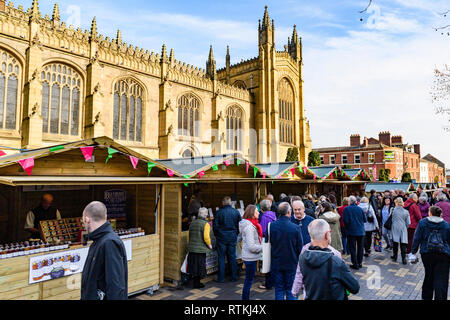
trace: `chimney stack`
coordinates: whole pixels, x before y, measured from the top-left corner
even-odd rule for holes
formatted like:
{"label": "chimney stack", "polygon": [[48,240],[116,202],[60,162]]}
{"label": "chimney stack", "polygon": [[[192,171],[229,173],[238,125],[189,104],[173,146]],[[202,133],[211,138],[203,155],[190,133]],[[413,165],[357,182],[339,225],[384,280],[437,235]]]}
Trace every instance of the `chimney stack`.
{"label": "chimney stack", "polygon": [[403,140],[401,135],[397,135],[399,136],[392,136],[392,141],[391,139],[392,144],[403,144]]}
{"label": "chimney stack", "polygon": [[420,158],[420,144],[414,144],[414,153],[418,154]]}
{"label": "chimney stack", "polygon": [[361,143],[360,140],[360,135],[358,134],[354,134],[350,136],[350,146],[353,147],[359,147]]}
{"label": "chimney stack", "polygon": [[363,145],[364,147],[368,147],[369,143],[368,142],[368,138],[366,137],[364,137],[363,141]]}
{"label": "chimney stack", "polygon": [[389,131],[385,132],[380,132],[379,135],[379,142],[388,146],[391,146],[391,135]]}

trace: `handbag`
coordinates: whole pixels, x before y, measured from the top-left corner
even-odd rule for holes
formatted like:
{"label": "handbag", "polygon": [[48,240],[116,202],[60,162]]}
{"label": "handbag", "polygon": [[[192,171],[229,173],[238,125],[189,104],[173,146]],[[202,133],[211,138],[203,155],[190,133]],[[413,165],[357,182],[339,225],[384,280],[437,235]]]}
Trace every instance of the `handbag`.
{"label": "handbag", "polygon": [[387,230],[391,230],[392,226],[392,215],[393,211],[392,208],[389,216],[384,225],[384,228]]}
{"label": "handbag", "polygon": [[186,255],[186,256],[180,270],[182,271],[180,272],[187,274],[187,263],[189,252]]}
{"label": "handbag", "polygon": [[374,242],[373,247],[374,245],[374,251],[378,252],[382,252],[382,241],[381,237],[380,232],[375,232],[374,235]]}
{"label": "handbag", "polygon": [[368,214],[370,211],[370,206],[366,212],[365,212],[367,220],[369,223],[373,223],[374,221],[374,217],[372,215]]}
{"label": "handbag", "polygon": [[269,273],[271,268],[271,252],[270,233],[270,227],[271,223],[269,223],[267,232],[268,236],[268,241],[263,241],[262,246],[262,264],[261,273]]}

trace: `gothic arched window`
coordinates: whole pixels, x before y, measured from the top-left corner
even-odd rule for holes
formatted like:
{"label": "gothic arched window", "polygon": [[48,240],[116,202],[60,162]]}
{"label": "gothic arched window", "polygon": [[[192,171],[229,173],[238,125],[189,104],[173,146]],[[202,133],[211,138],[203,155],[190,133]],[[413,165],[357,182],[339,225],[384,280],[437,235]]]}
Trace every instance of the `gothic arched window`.
{"label": "gothic arched window", "polygon": [[186,94],[179,98],[178,103],[178,135],[199,137],[199,116],[200,102],[194,95],[190,94]]}
{"label": "gothic arched window", "polygon": [[1,65],[0,74],[0,129],[16,130],[17,124],[17,109],[20,95],[19,82],[21,71],[20,65],[16,58],[7,52],[0,49],[0,61]]}
{"label": "gothic arched window", "polygon": [[74,69],[63,64],[55,63],[44,66],[41,76],[42,84],[42,105],[43,129],[43,133],[59,134],[76,136],[80,135],[80,124],[81,114],[80,110],[81,106],[81,95],[83,83],[80,74]]}
{"label": "gothic arched window", "polygon": [[279,105],[279,118],[280,142],[288,144],[294,144],[294,92],[291,85],[285,77],[279,83],[278,87]]}
{"label": "gothic arched window", "polygon": [[227,109],[226,117],[227,137],[226,141],[228,150],[238,151],[242,151],[242,122],[243,114],[242,110],[239,106],[235,105]]}
{"label": "gothic arched window", "polygon": [[185,158],[190,158],[194,156],[193,151],[189,148],[187,149],[182,153],[182,157]]}
{"label": "gothic arched window", "polygon": [[247,87],[245,83],[246,82],[240,81],[242,80],[238,80],[234,82],[233,86],[237,87],[241,89],[247,89]]}
{"label": "gothic arched window", "polygon": [[116,139],[130,141],[142,141],[142,121],[143,99],[143,89],[135,80],[130,79],[120,81],[115,84],[114,91],[113,128],[113,138]]}

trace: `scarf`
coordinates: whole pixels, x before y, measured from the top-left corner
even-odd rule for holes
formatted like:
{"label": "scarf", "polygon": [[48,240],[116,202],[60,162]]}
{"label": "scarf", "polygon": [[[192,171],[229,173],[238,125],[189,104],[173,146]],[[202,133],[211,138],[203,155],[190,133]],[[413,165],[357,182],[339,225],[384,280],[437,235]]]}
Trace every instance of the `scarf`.
{"label": "scarf", "polygon": [[258,219],[246,219],[249,221],[256,227],[260,240],[260,243],[262,238],[263,237],[262,232],[262,227],[259,223]]}

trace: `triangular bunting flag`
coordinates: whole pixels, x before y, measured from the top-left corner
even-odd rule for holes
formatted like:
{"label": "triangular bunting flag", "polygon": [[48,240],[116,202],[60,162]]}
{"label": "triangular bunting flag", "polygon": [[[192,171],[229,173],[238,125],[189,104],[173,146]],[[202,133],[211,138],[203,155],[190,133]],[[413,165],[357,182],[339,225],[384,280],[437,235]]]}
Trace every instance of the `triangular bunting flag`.
{"label": "triangular bunting flag", "polygon": [[249,167],[249,162],[246,162],[246,172],[248,175]]}
{"label": "triangular bunting flag", "polygon": [[226,166],[227,168],[230,164],[230,160],[225,160],[224,163]]}
{"label": "triangular bunting flag", "polygon": [[303,169],[300,165],[299,169],[300,173],[303,173]]}
{"label": "triangular bunting flag", "polygon": [[94,148],[93,146],[88,146],[90,147],[81,147],[80,149],[85,159],[85,161],[88,161],[92,159],[92,156]]}
{"label": "triangular bunting flag", "polygon": [[139,161],[139,159],[133,156],[129,156],[130,158],[130,160],[135,170],[137,169],[137,165]]}
{"label": "triangular bunting flag", "polygon": [[117,153],[119,151],[112,148],[108,148],[108,156],[105,163],[108,163],[109,159],[111,159],[113,154]]}
{"label": "triangular bunting flag", "polygon": [[218,165],[216,164],[212,166],[213,171],[218,171]]}
{"label": "triangular bunting flag", "polygon": [[315,181],[317,178],[317,177],[314,173],[313,178]]}
{"label": "triangular bunting flag", "polygon": [[258,171],[258,168],[254,167],[254,177],[255,179]]}
{"label": "triangular bunting flag", "polygon": [[58,146],[50,148],[50,152],[53,152],[64,149],[64,146]]}
{"label": "triangular bunting flag", "polygon": [[241,162],[240,159],[237,159],[237,166],[239,166]]}
{"label": "triangular bunting flag", "polygon": [[291,168],[291,173],[294,178],[295,175],[295,168]]}
{"label": "triangular bunting flag", "polygon": [[148,176],[150,175],[152,168],[156,166],[156,164],[154,163],[148,162]]}
{"label": "triangular bunting flag", "polygon": [[205,173],[206,172],[202,171],[198,173],[199,178],[201,179],[205,174]]}
{"label": "triangular bunting flag", "polygon": [[263,179],[267,178],[266,177],[266,173],[264,171],[263,173]]}
{"label": "triangular bunting flag", "polygon": [[32,170],[34,166],[34,158],[30,158],[26,159],[17,161],[19,162],[19,163],[27,174],[30,176],[32,172]]}
{"label": "triangular bunting flag", "polygon": [[174,173],[172,170],[168,169],[167,168],[167,173],[169,177],[171,177],[175,174]]}
{"label": "triangular bunting flag", "polygon": [[7,154],[3,151],[1,150],[0,150],[0,156],[3,156]]}

